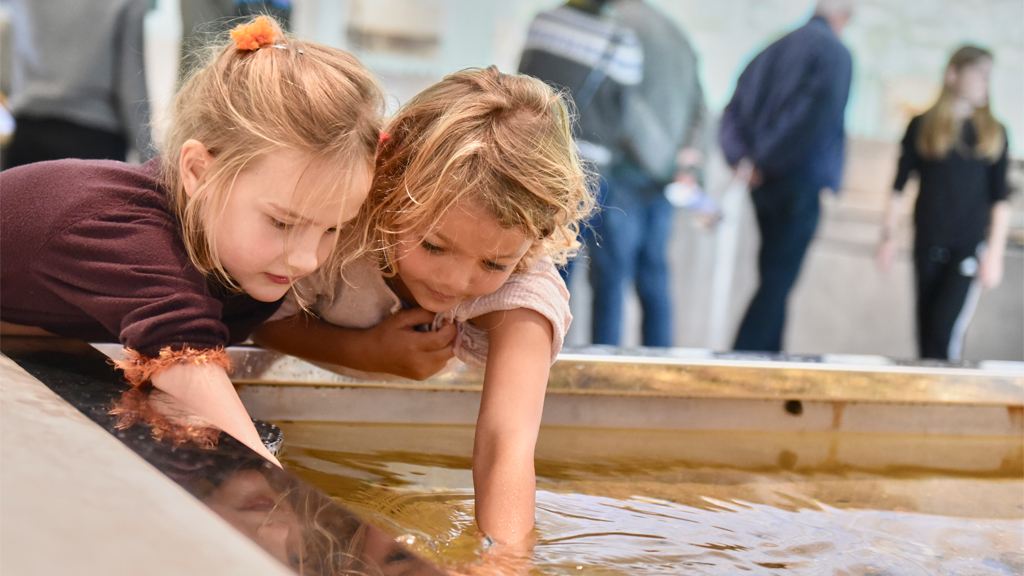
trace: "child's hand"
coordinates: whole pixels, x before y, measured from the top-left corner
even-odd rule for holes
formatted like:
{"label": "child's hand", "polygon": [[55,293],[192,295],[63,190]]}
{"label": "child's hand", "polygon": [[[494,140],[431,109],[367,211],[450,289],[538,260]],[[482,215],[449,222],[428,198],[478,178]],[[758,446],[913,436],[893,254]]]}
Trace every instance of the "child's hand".
{"label": "child's hand", "polygon": [[491,544],[485,548],[478,563],[464,566],[454,570],[449,570],[449,574],[456,576],[528,576],[535,567],[533,560],[536,537],[535,533],[531,533],[528,537],[514,544]]}
{"label": "child's hand", "polygon": [[389,317],[376,326],[367,330],[367,335],[373,343],[372,349],[379,355],[377,371],[417,380],[426,379],[443,369],[454,355],[453,350],[457,330],[454,324],[448,322],[436,331],[419,331],[416,327],[433,324],[435,313],[420,308],[415,308],[401,311]]}

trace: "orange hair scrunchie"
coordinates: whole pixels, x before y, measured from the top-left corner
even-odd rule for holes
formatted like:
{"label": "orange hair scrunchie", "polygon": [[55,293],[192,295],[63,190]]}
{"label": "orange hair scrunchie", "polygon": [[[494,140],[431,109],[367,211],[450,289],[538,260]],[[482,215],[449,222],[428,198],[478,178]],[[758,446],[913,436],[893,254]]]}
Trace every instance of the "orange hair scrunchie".
{"label": "orange hair scrunchie", "polygon": [[234,29],[230,31],[230,36],[236,43],[237,50],[251,51],[268,46],[273,45],[276,33],[269,20],[264,16],[260,16],[252,22],[248,24],[240,24]]}

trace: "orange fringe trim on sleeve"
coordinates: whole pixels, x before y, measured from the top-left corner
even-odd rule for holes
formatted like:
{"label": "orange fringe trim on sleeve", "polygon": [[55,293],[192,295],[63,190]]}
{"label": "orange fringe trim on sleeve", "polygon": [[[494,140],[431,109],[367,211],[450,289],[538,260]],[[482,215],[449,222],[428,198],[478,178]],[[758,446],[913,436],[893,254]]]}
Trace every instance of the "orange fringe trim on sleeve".
{"label": "orange fringe trim on sleeve", "polygon": [[247,24],[240,24],[234,29],[230,31],[230,36],[236,43],[237,50],[250,51],[256,50],[262,47],[273,45],[274,40],[276,33],[269,20],[264,16],[260,16],[252,22]]}
{"label": "orange fringe trim on sleeve", "polygon": [[149,391],[138,385],[124,392],[119,400],[115,402],[109,414],[116,416],[118,420],[115,427],[121,431],[141,422],[151,426],[153,438],[159,441],[170,441],[175,448],[190,441],[203,449],[212,449],[217,443],[221,431],[214,427],[200,427],[173,422],[151,405],[149,401]]}
{"label": "orange fringe trim on sleeve", "polygon": [[124,348],[125,359],[112,362],[115,367],[122,370],[131,387],[115,402],[109,413],[117,417],[116,429],[124,430],[140,422],[151,425],[153,437],[159,441],[167,440],[177,447],[187,442],[192,442],[202,448],[212,448],[216,445],[220,432],[218,428],[195,426],[172,421],[154,407],[148,400],[153,387],[150,382],[151,377],[176,365],[199,365],[209,363],[231,370],[231,361],[222,347],[211,350],[199,350],[187,347],[176,351],[167,347],[161,350],[157,358],[149,358],[130,348]]}
{"label": "orange fringe trim on sleeve", "polygon": [[177,351],[167,347],[160,350],[158,357],[154,358],[147,357],[130,348],[124,348],[124,359],[112,362],[114,366],[123,371],[125,378],[134,386],[138,386],[150,380],[153,375],[164,371],[176,365],[185,365],[190,364],[197,365],[212,363],[227,370],[231,371],[231,363],[223,347],[213,349],[199,350],[187,346]]}

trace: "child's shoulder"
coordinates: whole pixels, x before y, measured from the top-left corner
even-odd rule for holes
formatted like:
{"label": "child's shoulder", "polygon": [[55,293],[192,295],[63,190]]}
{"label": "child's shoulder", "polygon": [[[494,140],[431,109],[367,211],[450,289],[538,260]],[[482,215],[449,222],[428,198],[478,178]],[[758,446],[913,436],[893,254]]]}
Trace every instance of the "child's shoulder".
{"label": "child's shoulder", "polygon": [[153,160],[142,165],[133,165],[116,161],[67,159],[30,164],[3,171],[3,182],[5,206],[18,202],[38,205],[51,211],[60,210],[66,212],[93,212],[108,210],[110,206],[129,202],[135,205],[147,205],[147,198],[161,206],[166,206],[166,197],[160,185],[160,169],[159,160]]}
{"label": "child's shoulder", "polygon": [[138,232],[145,232],[146,239],[165,243],[175,243],[177,238],[176,223],[168,208],[167,199],[158,183],[159,166],[156,162],[138,166],[111,161],[62,160],[28,165],[5,171],[0,181],[3,198],[4,243],[39,247],[53,245],[90,246],[97,250],[141,250]]}
{"label": "child's shoulder", "polygon": [[302,308],[300,301],[306,304],[310,310],[327,322],[348,328],[366,329],[376,325],[402,308],[401,301],[388,286],[382,275],[376,256],[371,254],[350,261],[341,272],[342,276],[331,283],[319,272],[300,280],[272,319],[279,319],[298,314]]}
{"label": "child's shoulder", "polygon": [[568,310],[569,292],[551,258],[545,255],[524,271],[510,275],[507,281],[493,293],[462,303],[447,314],[456,321],[465,321],[494,311],[527,308],[535,310],[552,320],[566,318],[569,314]]}
{"label": "child's shoulder", "polygon": [[544,256],[523,272],[514,274],[494,293],[462,303],[442,317],[464,323],[456,341],[455,354],[461,361],[482,367],[486,362],[489,345],[489,338],[485,329],[470,322],[474,318],[496,311],[519,309],[528,309],[539,313],[551,323],[552,332],[551,361],[553,362],[559,353],[572,318],[569,306],[569,293],[564,282],[550,257]]}

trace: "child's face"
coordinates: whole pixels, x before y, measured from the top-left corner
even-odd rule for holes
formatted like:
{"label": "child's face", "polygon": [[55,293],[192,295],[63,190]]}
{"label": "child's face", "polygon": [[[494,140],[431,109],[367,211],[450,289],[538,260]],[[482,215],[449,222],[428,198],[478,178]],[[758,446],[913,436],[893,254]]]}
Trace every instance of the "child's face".
{"label": "child's face", "polygon": [[448,311],[459,303],[495,292],[505,282],[532,245],[531,239],[522,231],[514,229],[503,229],[492,215],[474,202],[454,205],[440,220],[435,228],[425,235],[412,233],[400,235],[396,256],[397,277],[396,286],[401,296],[430,311],[437,313]]}
{"label": "child's face", "polygon": [[297,566],[302,555],[304,544],[301,524],[292,507],[281,494],[274,490],[264,476],[258,470],[242,470],[231,476],[202,501],[230,524],[253,540],[279,560],[288,565]]}
{"label": "child's face", "polygon": [[323,193],[327,179],[336,177],[321,165],[311,164],[308,155],[290,149],[282,149],[266,156],[238,175],[216,228],[215,241],[223,267],[245,292],[259,301],[272,302],[284,296],[293,282],[312,273],[326,261],[334,246],[339,213],[345,222],[355,217],[369,190],[372,174],[368,168],[356,167],[346,190],[341,184],[332,189],[326,202],[308,197],[313,193]]}

